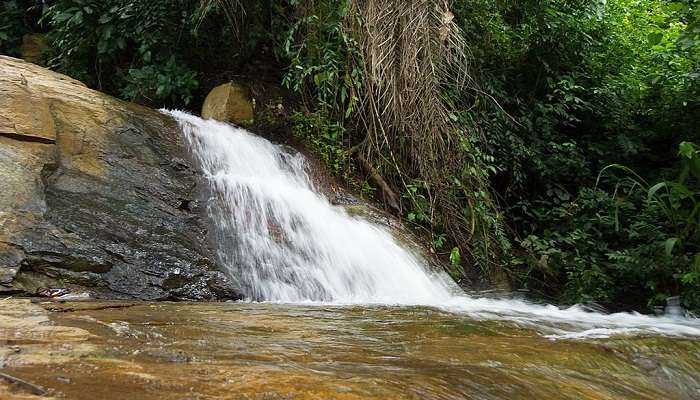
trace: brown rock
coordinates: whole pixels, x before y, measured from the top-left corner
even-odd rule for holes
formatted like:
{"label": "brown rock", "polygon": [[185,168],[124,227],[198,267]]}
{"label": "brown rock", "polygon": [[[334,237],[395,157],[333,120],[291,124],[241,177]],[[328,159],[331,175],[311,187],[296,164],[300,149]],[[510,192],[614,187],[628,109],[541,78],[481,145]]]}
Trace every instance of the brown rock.
{"label": "brown rock", "polygon": [[[25,136],[23,140],[53,143],[55,142],[55,128],[53,118],[49,110],[48,105],[41,94],[31,90],[26,81],[14,82],[9,81],[0,90],[0,109],[7,110],[12,110],[12,115],[0,115],[0,133],[8,135],[18,135]],[[17,95],[10,95],[12,93]]]}
{"label": "brown rock", "polygon": [[219,86],[213,89],[206,98],[202,108],[202,117],[206,119],[213,119],[225,122],[230,122],[242,124],[248,124],[253,122],[254,118],[254,114],[253,103],[248,89],[240,85],[231,82]]}
{"label": "brown rock", "polygon": [[[79,82],[22,60],[0,55],[0,293],[25,292],[31,294],[39,287],[67,287],[77,293],[87,291],[98,297],[155,299],[178,298],[206,299],[236,297],[235,290],[222,291],[220,287],[229,283],[216,266],[216,256],[207,244],[205,216],[201,210],[181,209],[182,202],[194,200],[199,196],[196,170],[189,161],[189,154],[177,125],[170,117],[153,110],[118,100],[88,88]],[[214,280],[221,281],[219,286],[209,284]]]}
{"label": "brown rock", "polygon": [[44,60],[44,53],[49,46],[45,34],[35,33],[33,34],[27,34],[23,36],[23,41],[20,50],[21,58],[29,62],[41,65]]}

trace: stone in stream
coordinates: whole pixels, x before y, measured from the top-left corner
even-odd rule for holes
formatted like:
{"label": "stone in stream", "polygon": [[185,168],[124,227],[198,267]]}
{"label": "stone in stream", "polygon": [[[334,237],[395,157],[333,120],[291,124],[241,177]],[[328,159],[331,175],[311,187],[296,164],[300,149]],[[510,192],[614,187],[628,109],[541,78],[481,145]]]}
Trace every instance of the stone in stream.
{"label": "stone in stream", "polygon": [[193,166],[179,130],[171,118],[150,109],[118,100],[88,88],[80,82],[18,59],[0,55],[0,293],[34,293],[41,287],[70,289],[73,293],[87,291],[99,298],[180,299],[227,299],[240,297],[237,286],[219,271],[215,254],[207,240],[206,218],[197,201],[201,196],[197,170]]}
{"label": "stone in stream", "polygon": [[224,122],[229,122],[241,124],[250,124],[254,119],[254,108],[250,93],[248,89],[234,82],[230,82],[216,87],[207,95],[202,108],[202,118],[209,119],[213,119]]}

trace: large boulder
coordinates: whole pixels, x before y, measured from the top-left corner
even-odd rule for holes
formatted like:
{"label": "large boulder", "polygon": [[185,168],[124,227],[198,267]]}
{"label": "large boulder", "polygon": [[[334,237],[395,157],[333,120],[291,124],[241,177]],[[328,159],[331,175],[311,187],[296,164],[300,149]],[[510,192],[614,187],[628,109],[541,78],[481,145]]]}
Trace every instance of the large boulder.
{"label": "large boulder", "polygon": [[86,290],[96,297],[109,298],[170,299],[211,299],[240,297],[237,288],[217,267],[216,255],[207,241],[206,216],[198,201],[202,196],[197,174],[176,124],[171,118],[152,110],[115,99],[90,89],[77,81],[21,60],[0,55],[0,293],[34,292],[41,287],[67,287],[79,291]]}
{"label": "large boulder", "polygon": [[254,111],[253,104],[249,90],[242,86],[233,82],[230,82],[216,87],[207,95],[202,108],[202,117],[206,119],[214,119],[219,121],[236,123],[246,125],[252,123],[254,119]]}

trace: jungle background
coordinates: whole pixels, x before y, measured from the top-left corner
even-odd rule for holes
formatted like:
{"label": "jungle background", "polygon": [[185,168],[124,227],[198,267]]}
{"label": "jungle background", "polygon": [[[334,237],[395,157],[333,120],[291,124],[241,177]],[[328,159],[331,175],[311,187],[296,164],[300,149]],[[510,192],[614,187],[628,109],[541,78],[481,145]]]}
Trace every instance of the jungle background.
{"label": "jungle background", "polygon": [[284,88],[285,108],[274,123],[305,144],[346,185],[366,197],[378,200],[431,242],[433,251],[449,265],[452,276],[467,286],[476,280],[508,281],[513,288],[528,289],[534,297],[562,303],[597,303],[611,310],[648,310],[677,295],[688,309],[700,311],[700,149],[694,144],[700,142],[700,9],[696,0],[338,0],[110,0],[0,0],[0,53],[18,57],[27,38],[45,42],[42,58],[45,65],[119,98],[155,107],[181,108],[198,112],[209,90],[220,83],[265,81]]}

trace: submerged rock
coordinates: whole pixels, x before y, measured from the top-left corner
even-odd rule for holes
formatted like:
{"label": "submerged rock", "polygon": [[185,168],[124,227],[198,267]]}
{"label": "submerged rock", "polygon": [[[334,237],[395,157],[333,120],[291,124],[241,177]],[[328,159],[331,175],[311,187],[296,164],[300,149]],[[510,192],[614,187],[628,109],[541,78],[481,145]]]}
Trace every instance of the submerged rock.
{"label": "submerged rock", "polygon": [[202,108],[202,117],[205,119],[213,119],[224,122],[230,122],[242,124],[252,123],[254,117],[254,113],[252,100],[248,89],[234,82],[230,82],[216,87],[207,96]]}
{"label": "submerged rock", "polygon": [[218,271],[214,252],[207,243],[205,217],[195,205],[199,196],[197,174],[176,125],[170,118],[150,109],[120,101],[85,87],[82,83],[21,60],[0,56],[0,203],[0,292],[33,292],[42,287],[88,289],[93,296],[111,298],[170,299],[177,298],[196,299],[239,298],[237,287]]}

